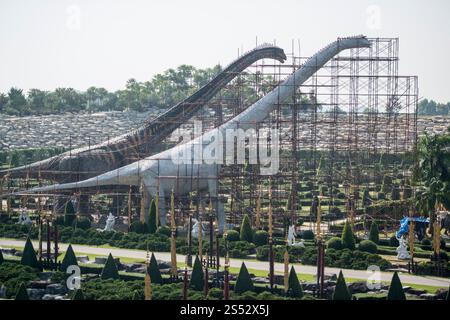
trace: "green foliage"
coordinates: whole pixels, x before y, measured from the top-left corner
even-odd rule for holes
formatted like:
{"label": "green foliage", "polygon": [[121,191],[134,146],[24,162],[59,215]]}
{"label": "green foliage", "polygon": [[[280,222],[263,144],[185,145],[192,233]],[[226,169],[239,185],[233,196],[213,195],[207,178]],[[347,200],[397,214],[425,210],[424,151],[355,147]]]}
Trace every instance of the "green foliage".
{"label": "green foliage", "polygon": [[254,290],[254,286],[249,273],[245,265],[245,263],[242,263],[236,282],[234,289],[234,292],[240,294],[247,291],[252,291]]}
{"label": "green foliage", "polygon": [[157,218],[158,220],[156,206],[154,199],[153,201],[152,199],[149,211],[149,215],[148,230],[150,234],[154,234],[157,230]]}
{"label": "green foliage", "polygon": [[245,214],[241,224],[240,233],[240,240],[243,241],[252,242],[253,238],[253,232],[251,227],[249,215]]}
{"label": "green foliage", "polygon": [[389,239],[389,245],[392,247],[397,247],[399,246],[399,242],[395,236],[396,235],[392,236]]}
{"label": "green foliage", "polygon": [[240,236],[238,231],[234,230],[231,230],[227,231],[227,240],[231,242],[235,241],[239,241],[240,240]]}
{"label": "green foliage", "polygon": [[448,301],[450,301],[450,285],[447,292],[446,299]]}
{"label": "green foliage", "polygon": [[393,186],[391,192],[391,200],[400,200],[400,190],[398,186]]}
{"label": "green foliage", "polygon": [[24,265],[41,270],[41,266],[38,260],[37,259],[36,254],[31,241],[30,238],[27,238],[24,249],[21,259],[21,264]]}
{"label": "green foliage", "polygon": [[26,287],[24,283],[21,283],[15,297],[15,300],[29,300],[29,298],[28,294],[26,290]]}
{"label": "green foliage", "polygon": [[288,288],[288,292],[289,296],[294,298],[301,299],[304,295],[301,285],[299,281],[295,270],[293,266],[292,266],[289,274],[288,283],[289,287]]}
{"label": "green foliage", "polygon": [[66,272],[68,267],[72,265],[77,265],[78,267],[78,263],[76,257],[76,256],[70,243],[69,245],[66,252],[60,267],[60,271],[65,272]]}
{"label": "green foliage", "polygon": [[83,230],[87,230],[91,228],[91,222],[88,218],[84,217],[80,217],[82,218],[77,218],[73,221],[72,225],[74,228],[78,228]]}
{"label": "green foliage", "polygon": [[212,288],[208,291],[208,295],[207,299],[210,300],[222,300],[223,298],[223,290],[220,288]]}
{"label": "green foliage", "polygon": [[38,274],[38,270],[31,267],[5,261],[4,263],[0,265],[0,284],[3,284],[6,288],[6,297],[11,298],[15,296],[21,284],[24,283],[26,284],[30,281],[39,279]]}
{"label": "green foliage", "polygon": [[203,290],[204,286],[204,275],[202,265],[200,260],[198,256],[196,256],[193,267],[190,282],[190,288],[199,291]]}
{"label": "green foliage", "polygon": [[84,295],[82,289],[77,289],[74,294],[72,298],[72,300],[85,300],[84,297]]}
{"label": "green foliage", "polygon": [[76,218],[76,213],[71,200],[68,200],[65,206],[64,213],[64,225],[67,226],[72,226]]}
{"label": "green foliage", "polygon": [[313,240],[315,236],[312,230],[305,230],[300,233],[301,238],[305,240]]}
{"label": "green foliage", "polygon": [[342,242],[342,247],[345,248],[352,250],[356,249],[355,248],[355,238],[353,233],[352,228],[349,222],[347,221],[346,221],[342,234],[341,238]]}
{"label": "green foliage", "polygon": [[360,242],[357,249],[363,252],[373,253],[377,253],[378,248],[377,247],[377,246],[373,241],[369,240],[364,240]]}
{"label": "green foliage", "polygon": [[149,228],[145,222],[137,221],[133,221],[130,227],[131,232],[134,232],[140,234],[145,234],[149,232]]}
{"label": "green foliage", "polygon": [[397,273],[396,271],[393,275],[391,282],[388,293],[387,300],[406,300],[406,297],[403,288],[403,286]]}
{"label": "green foliage", "polygon": [[156,234],[162,235],[166,235],[164,236],[170,237],[171,235],[171,231],[169,227],[167,226],[161,226],[157,228]]}
{"label": "green foliage", "polygon": [[418,115],[423,115],[430,116],[441,115],[445,116],[450,114],[450,102],[446,104],[442,103],[438,103],[432,100],[424,99],[419,102],[418,107]]}
{"label": "green foliage", "polygon": [[379,232],[378,223],[377,225],[376,221],[373,221],[370,228],[369,235],[369,240],[370,240],[376,244],[380,243],[379,242]]}
{"label": "green foliage", "polygon": [[268,242],[269,235],[267,231],[261,230],[259,230],[255,232],[253,241],[256,246],[259,246],[266,245]]}
{"label": "green foliage", "polygon": [[136,292],[135,290],[133,296],[132,300],[142,300],[142,297],[140,292],[136,290]]}
{"label": "green foliage", "polygon": [[349,291],[342,273],[342,271],[340,271],[336,284],[334,292],[332,298],[332,300],[351,300],[351,295]]}
{"label": "green foliage", "polygon": [[158,284],[162,284],[163,282],[162,276],[160,272],[159,267],[157,263],[156,259],[153,253],[152,253],[148,269],[148,272],[150,276],[151,281],[152,285],[153,283]]}
{"label": "green foliage", "polygon": [[2,252],[2,250],[0,250],[0,265],[4,262],[4,258]]}
{"label": "green foliage", "polygon": [[104,267],[101,274],[101,278],[102,280],[109,279],[119,279],[119,275],[117,265],[111,253],[110,253],[108,257]]}
{"label": "green foliage", "polygon": [[342,242],[341,238],[335,237],[333,237],[327,241],[327,248],[331,249],[340,250],[342,249]]}

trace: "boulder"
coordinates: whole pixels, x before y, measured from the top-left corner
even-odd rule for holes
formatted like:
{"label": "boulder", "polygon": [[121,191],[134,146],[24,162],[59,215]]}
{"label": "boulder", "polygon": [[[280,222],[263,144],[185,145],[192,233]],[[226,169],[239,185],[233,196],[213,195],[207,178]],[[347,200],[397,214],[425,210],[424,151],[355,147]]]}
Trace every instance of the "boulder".
{"label": "boulder", "polygon": [[348,284],[348,287],[350,291],[352,294],[359,293],[367,293],[369,290],[366,282],[362,281],[357,281],[359,282],[353,282]]}
{"label": "boulder", "polygon": [[29,295],[30,300],[41,300],[45,294],[46,293],[45,291],[47,290],[43,289],[39,289],[29,288],[25,290],[27,290],[28,297]]}
{"label": "boulder", "polygon": [[43,280],[37,280],[33,281],[30,281],[28,285],[29,288],[36,289],[43,289],[45,290],[49,284],[49,281]]}
{"label": "boulder", "polygon": [[171,267],[171,262],[169,262],[161,260],[157,260],[157,262],[159,269],[170,269]]}
{"label": "boulder", "polygon": [[404,291],[407,293],[413,295],[419,296],[428,292],[426,290],[410,288],[409,289]]}
{"label": "boulder", "polygon": [[[97,264],[105,264],[107,260],[108,257],[100,256],[99,257],[95,257],[94,263]],[[114,260],[119,267],[120,264],[120,258],[114,258]]]}
{"label": "boulder", "polygon": [[47,294],[54,295],[58,295],[65,294],[67,291],[66,287],[61,284],[57,283],[53,284],[51,284],[47,285],[46,290],[45,290]]}
{"label": "boulder", "polygon": [[42,297],[42,300],[64,300],[64,296],[60,295],[46,294]]}
{"label": "boulder", "polygon": [[88,263],[89,261],[89,257],[87,256],[77,256],[76,258],[77,262],[84,263]]}
{"label": "boulder", "polygon": [[435,294],[425,293],[426,294],[422,294],[419,296],[421,299],[430,300],[436,300],[436,298],[437,298]]}
{"label": "boulder", "polygon": [[14,254],[18,251],[16,249],[12,248],[2,248],[0,249],[4,255],[16,255]]}

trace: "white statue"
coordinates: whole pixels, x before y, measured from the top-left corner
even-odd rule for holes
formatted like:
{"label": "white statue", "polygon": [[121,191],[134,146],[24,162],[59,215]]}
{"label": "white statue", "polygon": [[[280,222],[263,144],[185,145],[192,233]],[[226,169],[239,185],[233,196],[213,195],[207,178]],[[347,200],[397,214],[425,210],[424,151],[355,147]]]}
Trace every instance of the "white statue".
{"label": "white statue", "polygon": [[197,219],[193,218],[192,220],[193,224],[191,232],[193,238],[199,239],[198,238],[199,230],[200,226],[202,229],[202,233],[203,235],[205,230],[202,224],[200,224],[200,223]]}
{"label": "white statue", "polygon": [[399,241],[399,247],[396,249],[397,253],[397,258],[401,260],[407,260],[411,258],[411,257],[407,249],[407,240],[402,237],[396,239]]}
{"label": "white statue", "polygon": [[287,244],[288,246],[299,247],[305,247],[303,240],[302,240],[298,242],[295,241],[295,238],[297,235],[295,231],[295,227],[294,225],[290,225],[288,231]]}
{"label": "white statue", "polygon": [[111,212],[110,212],[106,221],[106,225],[105,225],[104,229],[97,229],[97,231],[114,231],[114,228],[116,216],[115,218]]}
{"label": "white statue", "polygon": [[28,215],[24,209],[23,208],[20,212],[20,214],[18,220],[18,224],[23,225],[31,226],[32,222]]}

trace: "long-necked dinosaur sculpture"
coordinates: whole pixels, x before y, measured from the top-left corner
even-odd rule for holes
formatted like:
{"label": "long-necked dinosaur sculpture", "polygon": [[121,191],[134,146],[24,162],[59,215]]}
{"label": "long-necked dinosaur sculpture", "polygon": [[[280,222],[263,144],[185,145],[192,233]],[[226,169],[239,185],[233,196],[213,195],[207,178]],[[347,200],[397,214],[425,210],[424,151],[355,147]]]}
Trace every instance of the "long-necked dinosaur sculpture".
{"label": "long-necked dinosaur sculpture", "polygon": [[[165,224],[165,198],[171,190],[176,190],[177,194],[188,194],[194,187],[208,192],[214,203],[218,217],[219,229],[222,229],[224,222],[223,204],[217,201],[217,184],[218,172],[220,164],[216,163],[197,163],[198,159],[196,156],[198,151],[204,152],[213,141],[217,142],[218,137],[226,137],[227,130],[246,129],[251,128],[269,116],[276,106],[288,98],[310,77],[336,55],[346,49],[370,47],[370,42],[364,35],[355,37],[341,38],[325,47],[310,58],[291,75],[270,92],[241,113],[222,125],[188,142],[120,168],[80,182],[53,185],[29,190],[29,192],[54,192],[66,189],[75,189],[109,185],[138,185],[142,183],[153,197],[159,197],[159,210],[161,223]],[[184,163],[174,162],[174,155],[183,155]]]}
{"label": "long-necked dinosaur sculpture", "polygon": [[59,182],[70,182],[88,178],[120,167],[135,161],[129,159],[142,159],[153,153],[160,142],[171,134],[180,124],[184,123],[198,111],[213,97],[241,72],[255,62],[265,58],[275,59],[283,63],[286,59],[286,55],[281,48],[267,44],[263,44],[241,56],[226,67],[208,83],[190,96],[177,104],[155,119],[147,119],[144,125],[135,130],[93,146],[78,148],[44,160],[27,165],[7,170],[0,171],[0,176],[7,174],[11,177],[40,176],[45,179],[55,180]]}

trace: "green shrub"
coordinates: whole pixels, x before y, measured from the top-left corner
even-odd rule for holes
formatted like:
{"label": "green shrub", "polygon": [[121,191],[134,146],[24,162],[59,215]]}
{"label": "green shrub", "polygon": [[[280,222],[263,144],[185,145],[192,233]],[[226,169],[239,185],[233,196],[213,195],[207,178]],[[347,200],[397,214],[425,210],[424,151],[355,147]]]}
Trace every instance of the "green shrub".
{"label": "green shrub", "polygon": [[231,242],[235,241],[239,241],[240,240],[240,236],[238,231],[234,230],[231,230],[227,231],[227,240]]}
{"label": "green shrub", "polygon": [[255,292],[251,291],[245,291],[247,292],[238,293],[234,293],[233,295],[233,299],[236,300],[257,300],[258,298],[258,296]]}
{"label": "green shrub", "polygon": [[370,240],[376,244],[380,243],[379,242],[379,230],[378,225],[375,220],[371,225],[369,233],[369,240]]}
{"label": "green shrub", "polygon": [[312,230],[305,230],[301,232],[301,235],[300,233],[302,239],[307,240],[313,240],[315,236]]}
{"label": "green shrub", "polygon": [[167,226],[161,226],[157,228],[156,234],[162,235],[166,235],[164,236],[170,237],[171,235],[171,231],[169,227]]}
{"label": "green shrub", "polygon": [[208,291],[208,295],[207,299],[210,300],[222,300],[223,298],[223,290],[219,288],[212,288]]}
{"label": "green shrub", "polygon": [[261,230],[259,230],[255,233],[253,241],[256,246],[259,246],[266,245],[268,242],[269,235],[267,231]]}
{"label": "green shrub", "polygon": [[399,246],[399,242],[395,236],[396,235],[392,236],[391,236],[389,240],[389,245],[392,247],[397,247]]}
{"label": "green shrub", "polygon": [[254,286],[249,274],[249,273],[245,265],[245,263],[242,263],[236,282],[234,290],[235,293],[241,294],[247,291],[254,291]]}
{"label": "green shrub", "polygon": [[77,289],[74,294],[72,298],[72,300],[85,300],[84,297],[84,295],[82,289]]}
{"label": "green shrub", "polygon": [[350,223],[347,221],[345,224],[342,234],[341,238],[342,242],[342,247],[345,248],[352,250],[356,249],[355,248],[355,239]]}
{"label": "green shrub", "polygon": [[302,298],[304,294],[301,285],[299,281],[295,270],[293,266],[292,266],[289,274],[288,283],[289,287],[288,289],[288,293],[290,297],[300,299]]}
{"label": "green shrub", "polygon": [[144,234],[148,233],[149,228],[145,222],[137,221],[132,222],[132,223],[130,227],[131,232],[134,232],[140,234]]}
{"label": "green shrub", "polygon": [[110,253],[108,257],[104,267],[101,274],[101,278],[102,280],[111,279],[119,279],[119,275],[117,265],[111,253]]}
{"label": "green shrub", "polygon": [[251,227],[249,215],[245,214],[241,224],[240,235],[240,240],[243,241],[252,242],[253,238],[253,232]]}
{"label": "green shrub", "polygon": [[27,238],[23,253],[21,259],[21,264],[24,265],[41,270],[42,269],[40,264],[37,259],[36,254],[31,241],[30,238]]}
{"label": "green shrub", "polygon": [[269,259],[269,245],[264,245],[266,246],[261,246],[256,249],[256,259],[262,261],[268,261]]}
{"label": "green shrub", "polygon": [[75,210],[73,206],[73,204],[71,200],[67,201],[67,202],[65,206],[64,213],[64,225],[67,226],[72,226],[75,219],[76,219],[76,215]]}
{"label": "green shrub", "polygon": [[334,292],[332,298],[332,300],[351,300],[351,295],[349,291],[342,273],[342,271],[340,271],[336,284]]}
{"label": "green shrub", "polygon": [[84,230],[87,230],[91,228],[91,222],[88,218],[84,217],[80,217],[82,218],[78,218],[74,219],[73,224],[72,222],[72,227],[77,228]]}
{"label": "green shrub", "polygon": [[358,250],[365,252],[372,253],[377,253],[377,246],[373,241],[369,240],[364,240],[360,242],[358,246]]}
{"label": "green shrub", "polygon": [[158,265],[155,257],[153,253],[152,253],[148,269],[148,272],[150,276],[151,282],[153,284],[162,284],[163,282],[162,276]]}
{"label": "green shrub", "polygon": [[387,300],[406,300],[406,297],[404,292],[402,283],[401,282],[397,273],[396,271],[393,275],[389,289],[388,293]]}
{"label": "green shrub", "polygon": [[38,274],[38,270],[31,267],[5,261],[4,263],[0,265],[0,284],[3,284],[6,288],[6,298],[13,298],[16,294],[21,284],[24,283],[26,284],[30,281],[39,279]]}
{"label": "green shrub", "polygon": [[16,300],[29,300],[29,297],[24,283],[21,283],[21,284],[16,294],[15,299]]}
{"label": "green shrub", "polygon": [[189,286],[194,290],[200,291],[204,289],[204,275],[202,265],[200,260],[198,256],[196,256],[193,267]]}
{"label": "green shrub", "polygon": [[327,248],[330,249],[341,250],[342,248],[342,242],[341,238],[335,237],[333,237],[327,241]]}
{"label": "green shrub", "polygon": [[148,230],[150,234],[154,234],[157,230],[157,224],[158,220],[157,213],[156,204],[154,200],[152,200],[149,211],[149,217]]}
{"label": "green shrub", "polygon": [[75,254],[71,245],[70,243],[69,245],[66,252],[60,267],[60,271],[65,272],[66,272],[68,267],[72,265],[74,265],[78,266],[78,263]]}
{"label": "green shrub", "polygon": [[386,198],[385,193],[383,192],[378,192],[378,200],[385,200]]}

